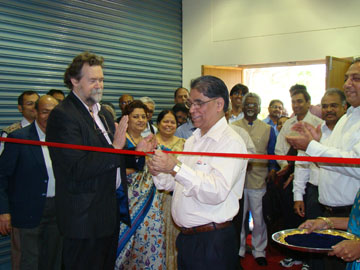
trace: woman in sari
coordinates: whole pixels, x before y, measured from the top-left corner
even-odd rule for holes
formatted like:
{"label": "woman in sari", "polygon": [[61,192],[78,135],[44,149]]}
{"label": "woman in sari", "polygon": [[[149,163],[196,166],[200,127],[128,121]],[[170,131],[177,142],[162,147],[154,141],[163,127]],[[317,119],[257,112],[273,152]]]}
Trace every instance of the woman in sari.
{"label": "woman in sari", "polygon": [[[159,114],[157,119],[158,131],[156,138],[159,145],[163,150],[176,151],[182,151],[184,145],[185,139],[174,136],[177,126],[176,117],[173,111],[168,110],[164,110]],[[171,202],[172,198],[171,193],[166,191],[162,191],[164,195],[163,198],[163,209],[165,224],[166,246],[166,270],[177,270],[177,255],[175,241],[176,243],[176,238],[179,232],[178,228],[175,224],[172,219],[171,212]]]}
{"label": "woman in sari", "polygon": [[315,230],[322,230],[333,229],[346,230],[354,235],[359,238],[352,240],[344,240],[331,247],[333,249],[327,254],[332,256],[336,256],[347,262],[346,266],[346,270],[360,270],[360,204],[360,189],[359,189],[354,201],[354,203],[349,218],[341,217],[319,217],[316,219],[308,220],[298,228],[304,229],[308,229],[309,233]]}
{"label": "woman in sari", "polygon": [[[127,169],[128,192],[129,206],[131,218],[131,228],[124,224],[120,224],[120,230],[116,264],[115,269],[157,269],[161,270],[166,268],[165,263],[165,232],[162,205],[163,193],[156,190],[150,173],[145,165],[143,170]],[[147,107],[140,101],[134,101],[125,108],[123,114],[129,116],[128,127],[126,136],[127,140],[127,149],[135,148],[142,138],[141,133],[146,128],[147,120]]]}

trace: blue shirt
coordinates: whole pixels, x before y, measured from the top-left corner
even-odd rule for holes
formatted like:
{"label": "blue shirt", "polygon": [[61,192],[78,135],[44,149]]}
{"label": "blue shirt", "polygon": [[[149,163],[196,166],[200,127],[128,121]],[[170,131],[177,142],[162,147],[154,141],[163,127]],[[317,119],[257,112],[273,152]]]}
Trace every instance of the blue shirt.
{"label": "blue shirt", "polygon": [[277,129],[277,124],[274,123],[269,116],[262,121],[268,124],[273,127],[273,128],[276,136],[276,138],[279,133],[279,131]]}
{"label": "blue shirt", "polygon": [[192,136],[193,133],[196,129],[193,125],[191,120],[189,119],[187,122],[177,128],[175,135],[175,136],[186,139]]}
{"label": "blue shirt", "polygon": [[232,114],[230,115],[229,120],[228,119],[229,124],[233,122],[237,121],[243,118],[244,118],[244,113],[242,112],[236,116]]}

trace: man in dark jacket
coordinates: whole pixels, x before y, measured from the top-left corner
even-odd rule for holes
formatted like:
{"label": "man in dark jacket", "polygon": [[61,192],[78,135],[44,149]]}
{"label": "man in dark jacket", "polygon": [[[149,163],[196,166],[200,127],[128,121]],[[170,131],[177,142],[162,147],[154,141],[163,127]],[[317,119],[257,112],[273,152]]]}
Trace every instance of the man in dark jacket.
{"label": "man in dark jacket", "polygon": [[[119,219],[130,226],[125,168],[136,168],[138,159],[131,156],[125,156],[117,154],[69,149],[51,148],[50,152],[55,174],[57,195],[56,199],[57,213],[60,231],[64,234],[63,260],[65,269],[114,269],[119,228]],[[127,127],[127,116],[123,116],[119,124],[115,126],[113,118],[107,110],[102,108],[99,103],[102,97],[104,84],[103,65],[103,58],[88,52],[84,52],[74,58],[64,74],[64,82],[71,91],[61,104],[54,109],[50,116],[47,128],[47,141],[54,142],[110,148],[111,149],[122,149],[125,144],[125,134]],[[145,147],[151,145],[144,140],[138,146],[137,150],[151,150]],[[118,199],[116,195],[116,189],[118,189]]]}

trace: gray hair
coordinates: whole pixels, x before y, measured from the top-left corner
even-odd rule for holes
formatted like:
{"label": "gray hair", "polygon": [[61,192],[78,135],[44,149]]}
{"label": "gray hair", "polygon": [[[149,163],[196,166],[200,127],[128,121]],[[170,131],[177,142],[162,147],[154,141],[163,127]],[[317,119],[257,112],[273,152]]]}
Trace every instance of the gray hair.
{"label": "gray hair", "polygon": [[258,105],[259,110],[261,107],[261,100],[260,96],[255,93],[251,92],[250,92],[246,94],[245,95],[242,100],[242,106],[244,107],[246,99],[249,97],[252,97],[257,99],[259,107]]}
{"label": "gray hair", "polygon": [[360,61],[360,57],[356,57],[358,58],[355,58],[351,64],[359,63]]}
{"label": "gray hair", "polygon": [[343,91],[337,88],[330,88],[328,89],[327,89],[323,97],[330,95],[338,95],[340,99],[342,106],[348,105],[347,104],[345,95]]}
{"label": "gray hair", "polygon": [[156,105],[153,99],[149,97],[141,97],[139,100],[145,104],[146,103],[151,103],[154,105],[154,109]]}

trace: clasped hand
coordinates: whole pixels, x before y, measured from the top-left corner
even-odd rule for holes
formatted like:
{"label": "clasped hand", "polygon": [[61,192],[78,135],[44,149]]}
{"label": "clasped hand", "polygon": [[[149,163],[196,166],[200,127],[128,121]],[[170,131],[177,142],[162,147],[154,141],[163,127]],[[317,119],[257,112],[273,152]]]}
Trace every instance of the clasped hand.
{"label": "clasped hand", "polygon": [[294,125],[291,129],[297,132],[299,135],[293,135],[286,136],[286,140],[296,149],[301,150],[306,150],[310,142],[313,140],[319,141],[321,137],[321,125],[320,125],[316,128],[310,124],[306,122],[301,121],[294,124]]}
{"label": "clasped hand", "polygon": [[162,152],[164,151],[159,150],[155,150],[155,154],[148,159],[147,158],[147,163],[150,173],[155,176],[159,174],[160,173],[169,173],[174,175],[173,169],[176,164],[177,164],[177,160],[173,155]]}

